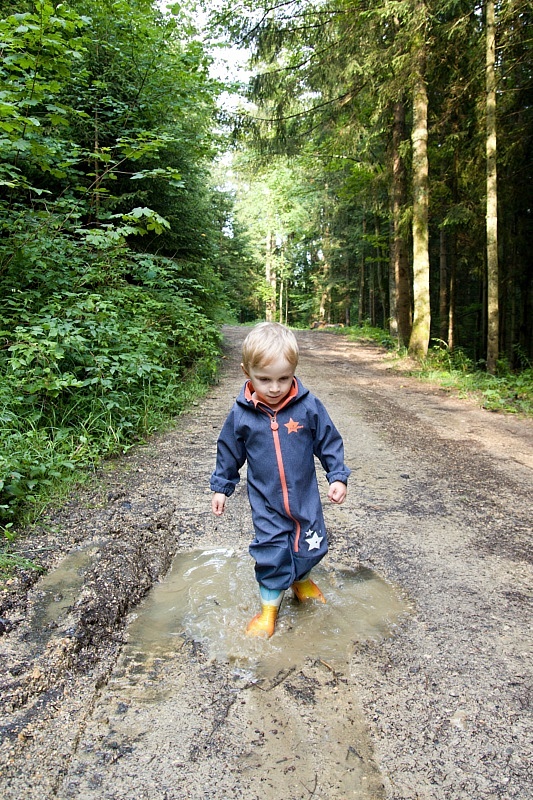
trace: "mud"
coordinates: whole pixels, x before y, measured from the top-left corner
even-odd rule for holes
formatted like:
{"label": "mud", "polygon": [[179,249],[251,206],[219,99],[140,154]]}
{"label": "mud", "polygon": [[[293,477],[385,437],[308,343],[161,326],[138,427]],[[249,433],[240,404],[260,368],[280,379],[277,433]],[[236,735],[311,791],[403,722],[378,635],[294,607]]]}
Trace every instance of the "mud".
{"label": "mud", "polygon": [[[19,551],[47,567],[44,579],[21,573],[0,595],[2,673],[0,680],[0,787],[4,798],[141,798],[179,800],[188,798],[413,800],[526,800],[531,796],[533,755],[531,705],[532,514],[533,426],[531,421],[484,411],[473,404],[395,372],[383,351],[322,332],[299,332],[302,357],[298,375],[325,403],[345,438],[347,460],[353,472],[345,505],[325,507],[331,551],[323,566],[325,586],[332,575],[369,576],[385,589],[385,600],[372,622],[364,623],[364,603],[349,605],[354,631],[341,655],[322,648],[316,631],[337,633],[331,617],[303,619],[287,599],[279,634],[250,654],[240,638],[239,622],[255,611],[253,581],[248,584],[245,555],[252,528],[244,485],[239,487],[221,521],[210,514],[208,480],[213,467],[217,432],[241,384],[237,350],[244,331],[230,327],[226,332],[226,356],[220,383],[169,431],[108,466],[90,490],[85,489],[59,512],[48,513],[36,530],[19,541]],[[202,597],[163,606],[150,621],[149,610],[158,592],[168,593],[171,579],[195,553],[228,553],[222,607],[213,575]],[[332,578],[329,612],[342,607]],[[223,635],[204,608],[210,597]]]}

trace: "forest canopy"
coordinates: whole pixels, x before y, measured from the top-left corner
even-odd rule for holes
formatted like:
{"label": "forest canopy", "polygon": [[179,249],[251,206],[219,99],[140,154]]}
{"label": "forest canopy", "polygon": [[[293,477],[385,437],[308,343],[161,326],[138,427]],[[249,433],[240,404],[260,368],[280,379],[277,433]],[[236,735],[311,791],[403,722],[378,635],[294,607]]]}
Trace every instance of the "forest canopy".
{"label": "forest canopy", "polygon": [[257,230],[267,268],[269,314],[298,325],[312,320],[347,324],[367,321],[387,329],[416,356],[425,356],[430,342],[465,352],[475,363],[495,372],[502,358],[517,369],[530,366],[533,355],[532,222],[533,196],[533,4],[511,0],[476,2],[469,0],[318,0],[295,0],[273,4],[242,0],[214,14],[221,27],[250,52],[252,75],[247,95],[249,102],[239,121],[244,194],[256,180],[268,194]]}

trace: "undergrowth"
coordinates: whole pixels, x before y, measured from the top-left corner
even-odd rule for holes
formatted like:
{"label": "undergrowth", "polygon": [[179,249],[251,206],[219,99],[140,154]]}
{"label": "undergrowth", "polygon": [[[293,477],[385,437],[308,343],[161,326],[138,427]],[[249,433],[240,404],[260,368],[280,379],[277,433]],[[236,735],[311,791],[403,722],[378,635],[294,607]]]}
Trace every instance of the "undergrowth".
{"label": "undergrowth", "polygon": [[487,410],[522,414],[533,417],[533,367],[523,353],[520,359],[522,368],[518,370],[511,369],[507,361],[503,359],[498,362],[498,370],[496,375],[489,375],[484,368],[484,364],[475,363],[459,348],[450,351],[442,342],[433,341],[433,346],[429,349],[427,358],[415,364],[411,361],[406,369],[406,350],[398,348],[396,340],[383,330],[366,324],[342,329],[334,329],[338,333],[345,333],[351,340],[372,342],[394,352],[398,360],[397,367],[420,379],[437,384],[463,397],[474,399]]}
{"label": "undergrowth", "polygon": [[341,333],[345,333],[350,339],[357,341],[367,341],[382,346],[388,350],[397,350],[397,341],[387,332],[380,328],[373,327],[368,321],[363,324],[334,330]]}
{"label": "undergrowth", "polygon": [[468,397],[475,400],[484,408],[491,411],[523,414],[529,416],[533,416],[533,369],[529,366],[519,371],[512,371],[505,360],[499,361],[497,375],[490,375],[479,365],[475,364],[459,349],[450,353],[447,348],[435,347],[428,351],[428,356],[419,366],[409,369],[409,373],[423,380],[435,383],[454,392],[462,397]]}
{"label": "undergrowth", "polygon": [[214,377],[218,365],[220,330],[201,306],[202,288],[178,274],[179,267],[160,263],[146,258],[141,262],[128,261],[128,269],[138,268],[131,284],[120,274],[107,282],[88,280],[90,263],[79,264],[84,281],[95,285],[72,288],[73,278],[64,288],[50,261],[40,267],[49,284],[45,289],[35,272],[28,280],[24,292],[15,289],[4,296],[0,321],[0,574],[21,564],[10,550],[16,529],[37,519],[46,505],[65,496],[71,486],[91,476],[102,459],[122,453],[180,413],[195,398],[202,394]]}
{"label": "undergrowth", "polygon": [[[156,430],[163,430],[170,425],[176,416],[205,394],[212,382],[214,365],[203,362],[194,366],[185,373],[168,378],[166,385],[144,385],[110,408],[106,408],[98,397],[76,401],[66,409],[62,419],[46,420],[40,418],[40,426],[31,420],[31,414],[11,418],[11,425],[0,460],[3,475],[1,496],[3,500],[1,529],[3,544],[0,548],[0,581],[4,580],[17,569],[40,569],[37,565],[11,551],[18,529],[36,521],[49,505],[59,503],[66,498],[74,486],[81,486],[93,477],[98,466],[103,460],[126,452]],[[4,419],[8,416],[4,406]]]}

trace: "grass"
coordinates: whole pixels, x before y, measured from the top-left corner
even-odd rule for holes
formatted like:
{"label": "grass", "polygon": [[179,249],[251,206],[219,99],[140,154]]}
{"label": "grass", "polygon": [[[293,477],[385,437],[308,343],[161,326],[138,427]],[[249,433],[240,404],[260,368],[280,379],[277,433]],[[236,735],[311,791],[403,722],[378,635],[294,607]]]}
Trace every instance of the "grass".
{"label": "grass", "polygon": [[37,571],[41,572],[43,568],[31,561],[15,554],[3,551],[5,552],[0,552],[0,584],[10,579],[17,569]]}
{"label": "grass", "polygon": [[426,358],[420,362],[414,362],[408,358],[406,350],[398,348],[396,340],[383,330],[365,324],[342,329],[330,329],[336,333],[347,335],[351,340],[370,342],[385,348],[394,355],[396,368],[421,380],[437,384],[461,397],[473,400],[487,410],[527,416],[533,416],[533,368],[526,358],[521,358],[525,368],[519,371],[511,370],[507,362],[502,359],[498,364],[498,375],[489,375],[481,365],[477,365],[460,349],[451,351],[440,343],[430,349]]}
{"label": "grass", "polygon": [[452,366],[447,366],[440,363],[440,355],[430,351],[427,358],[418,366],[411,368],[408,372],[422,380],[438,384],[462,397],[472,399],[487,410],[529,416],[533,416],[533,369],[529,368],[520,372],[512,372],[504,367],[499,375],[494,376],[487,374],[484,370],[472,368],[462,369]]}
{"label": "grass", "polygon": [[[101,427],[88,417],[82,427],[78,422],[78,435],[61,445],[77,451],[76,457],[69,458],[69,469],[62,469],[57,467],[57,463],[72,454],[44,452],[45,446],[50,451],[54,444],[48,438],[31,452],[27,452],[27,460],[34,462],[48,462],[57,468],[46,469],[46,480],[40,480],[35,487],[26,488],[10,520],[0,523],[0,583],[5,582],[19,570],[41,570],[37,564],[16,554],[13,547],[19,531],[35,523],[48,508],[60,506],[74,490],[94,479],[96,468],[102,465],[103,461],[123,454],[133,447],[146,441],[147,437],[157,431],[162,431],[170,428],[178,415],[190,408],[194,402],[205,395],[212,383],[214,375],[212,370],[192,369],[178,381],[169,386],[164,397],[159,393],[145,395],[141,414],[137,405],[136,412],[137,423],[134,430],[127,432],[114,430],[109,426],[104,435]],[[82,445],[86,453],[79,452]]]}
{"label": "grass", "polygon": [[347,335],[351,340],[369,342],[383,347],[388,350],[397,350],[397,341],[388,333],[384,330],[379,328],[373,327],[368,323],[364,323],[361,325],[337,329],[329,329],[339,333]]}

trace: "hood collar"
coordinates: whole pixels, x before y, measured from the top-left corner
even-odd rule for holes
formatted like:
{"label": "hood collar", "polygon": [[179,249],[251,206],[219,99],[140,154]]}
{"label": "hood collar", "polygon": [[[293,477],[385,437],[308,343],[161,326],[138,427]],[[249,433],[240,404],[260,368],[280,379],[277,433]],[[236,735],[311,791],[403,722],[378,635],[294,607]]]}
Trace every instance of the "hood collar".
{"label": "hood collar", "polygon": [[[298,396],[300,388],[297,379],[293,377],[293,382],[290,390],[283,402],[275,411],[279,411],[283,408],[293,399]],[[268,405],[261,402],[258,398],[254,396],[254,391],[251,383],[248,379],[244,387],[244,399],[248,402],[253,403],[256,408],[260,402],[263,405]]]}

